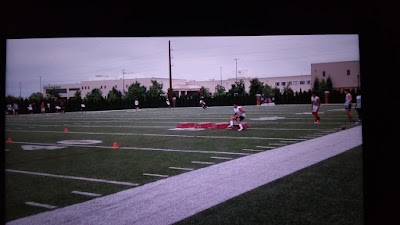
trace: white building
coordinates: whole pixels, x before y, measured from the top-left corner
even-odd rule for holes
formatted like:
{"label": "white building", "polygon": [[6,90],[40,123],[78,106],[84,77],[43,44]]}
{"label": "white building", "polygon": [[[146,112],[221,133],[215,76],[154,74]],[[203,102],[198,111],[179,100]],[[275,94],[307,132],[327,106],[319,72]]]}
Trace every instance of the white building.
{"label": "white building", "polygon": [[360,82],[360,61],[359,60],[355,61],[345,61],[337,62],[319,63],[311,64],[311,89],[313,86],[316,77],[321,82],[323,78],[326,81],[329,76],[331,80],[333,88],[337,90],[343,91],[343,89],[356,90],[361,89]]}
{"label": "white building", "polygon": [[[197,81],[193,80],[177,79],[172,79],[172,89],[176,96],[189,95],[197,94],[201,87],[207,88],[211,94],[215,93],[215,89],[217,85],[222,85],[226,91],[230,90],[233,84],[237,81],[243,80],[245,87],[247,93],[250,89],[250,81],[255,78],[264,83],[269,85],[273,88],[277,87],[282,90],[285,86],[290,85],[290,86],[294,92],[307,91],[311,89],[311,75],[299,75],[297,76],[273,77],[264,78],[254,77],[241,77],[224,80]],[[79,83],[71,84],[44,85],[43,87],[42,94],[47,95],[47,90],[55,89],[60,93],[60,97],[65,98],[73,97],[77,91],[81,91],[81,97],[83,98],[94,89],[99,89],[102,93],[103,97],[106,97],[109,92],[113,87],[120,92],[127,91],[130,85],[137,82],[149,89],[152,84],[152,79],[163,85],[163,92],[168,93],[169,85],[169,78],[136,78],[134,79],[126,79],[104,80],[83,81]]]}

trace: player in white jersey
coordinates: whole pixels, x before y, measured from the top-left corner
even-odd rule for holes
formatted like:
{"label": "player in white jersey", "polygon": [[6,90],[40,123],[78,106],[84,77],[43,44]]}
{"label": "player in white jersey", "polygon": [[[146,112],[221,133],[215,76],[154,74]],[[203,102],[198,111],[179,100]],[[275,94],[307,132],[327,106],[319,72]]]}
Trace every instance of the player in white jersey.
{"label": "player in white jersey", "polygon": [[231,116],[230,121],[230,126],[229,124],[228,128],[232,128],[233,126],[234,121],[236,121],[238,123],[239,127],[238,131],[242,131],[243,129],[243,124],[242,126],[241,121],[243,121],[246,116],[245,114],[245,110],[241,106],[237,106],[239,105],[235,103],[233,104],[234,110],[234,114]]}
{"label": "player in white jersey", "polygon": [[353,123],[354,122],[352,118],[351,110],[352,104],[352,96],[348,89],[345,89],[344,94],[345,92],[345,101],[344,105],[346,112],[346,114],[350,123]]}
{"label": "player in white jersey", "polygon": [[362,118],[361,105],[361,90],[359,90],[356,97],[356,104],[355,109],[357,110],[359,122],[361,122]]}
{"label": "player in white jersey", "polygon": [[315,122],[313,123],[318,124],[320,124],[320,118],[318,114],[320,107],[320,100],[319,96],[317,96],[315,92],[313,92],[311,98],[311,107],[312,113],[315,118]]}

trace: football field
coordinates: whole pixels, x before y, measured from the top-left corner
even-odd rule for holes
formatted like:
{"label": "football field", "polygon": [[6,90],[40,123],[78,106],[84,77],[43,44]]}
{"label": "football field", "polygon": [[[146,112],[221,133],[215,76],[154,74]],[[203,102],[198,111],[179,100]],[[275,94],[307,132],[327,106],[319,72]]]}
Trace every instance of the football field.
{"label": "football field", "polygon": [[[186,108],[145,108],[138,111],[133,109],[108,111],[68,112],[64,114],[37,114],[13,116],[6,116],[5,174],[6,178],[6,220],[9,221],[35,214],[87,201],[94,198],[111,194],[177,175],[249,155],[300,142],[340,131],[344,125],[349,128],[360,124],[348,124],[342,104],[328,104],[322,105],[320,114],[321,124],[314,124],[314,119],[310,111],[310,105],[301,105],[246,106],[246,122],[249,127],[239,132],[235,129],[191,128],[177,128],[178,124],[212,124],[229,122],[229,118],[233,111],[232,106],[210,107],[206,111],[200,107]],[[355,109],[352,117],[357,118]]]}

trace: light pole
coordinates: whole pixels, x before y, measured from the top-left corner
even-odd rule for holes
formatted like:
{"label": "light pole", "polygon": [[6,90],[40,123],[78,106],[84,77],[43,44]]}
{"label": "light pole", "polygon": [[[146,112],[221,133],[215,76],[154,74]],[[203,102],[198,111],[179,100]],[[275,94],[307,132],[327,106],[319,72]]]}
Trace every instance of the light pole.
{"label": "light pole", "polygon": [[21,82],[19,82],[19,95],[21,98]]}
{"label": "light pole", "polygon": [[235,59],[236,61],[236,83],[237,81],[237,60],[239,59]]}
{"label": "light pole", "polygon": [[42,93],[42,89],[41,80],[42,77],[40,75],[40,93]]}

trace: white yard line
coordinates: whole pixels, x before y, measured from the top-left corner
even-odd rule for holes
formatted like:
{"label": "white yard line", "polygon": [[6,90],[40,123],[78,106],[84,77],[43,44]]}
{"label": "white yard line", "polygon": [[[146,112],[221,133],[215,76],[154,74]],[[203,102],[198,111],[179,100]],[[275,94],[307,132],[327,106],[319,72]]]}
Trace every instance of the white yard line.
{"label": "white yard line", "polygon": [[190,163],[199,164],[203,164],[212,165],[216,163],[212,162],[207,162],[197,161],[193,161]]}
{"label": "white yard line", "polygon": [[82,195],[89,196],[98,197],[103,195],[100,194],[85,192],[77,191],[73,191],[70,193]]}
{"label": "white yard line", "polygon": [[264,151],[262,150],[260,150],[248,149],[242,149],[245,151],[260,152]]}
{"label": "white yard line", "polygon": [[35,172],[25,171],[19,170],[7,169],[4,171],[9,172],[11,172],[25,174],[43,176],[50,177],[67,179],[80,180],[94,182],[106,183],[122,185],[133,186],[138,186],[139,184],[128,182],[123,182],[108,180],[98,179],[81,177],[69,176],[59,175],[44,173]]}
{"label": "white yard line", "polygon": [[[125,149],[128,150],[135,150],[154,151],[175,152],[199,153],[206,154],[218,154],[237,155],[249,155],[245,153],[227,152],[212,151],[198,150],[185,150],[171,149],[151,148],[130,147],[119,147],[119,150]],[[97,148],[114,149],[114,147],[110,146],[89,145],[77,144],[68,144],[48,143],[43,143],[23,142],[17,142],[13,141],[13,143],[23,144],[36,145],[42,145],[59,146],[80,147],[93,148]]]}
{"label": "white yard line", "polygon": [[41,208],[53,209],[58,207],[56,206],[46,204],[44,204],[33,202],[25,202],[25,204],[32,206],[43,207]]}
{"label": "white yard line", "polygon": [[[284,140],[288,138],[279,138],[257,137],[243,137],[221,136],[212,136],[190,135],[179,135],[157,134],[135,133],[116,133],[94,132],[76,132],[70,131],[67,133],[74,134],[82,134],[103,135],[109,135],[116,136],[114,135],[127,136],[146,136],[167,137],[179,137],[196,138],[200,138],[221,139],[231,139],[256,140]],[[40,131],[36,130],[32,129],[34,130],[8,130],[6,131],[21,132],[42,133],[66,133],[63,131]],[[287,129],[290,130],[292,129]]]}
{"label": "white yard line", "polygon": [[262,148],[271,149],[276,148],[276,146],[255,146],[258,148]]}
{"label": "white yard line", "polygon": [[167,175],[156,174],[148,173],[143,173],[144,176],[151,176],[160,177],[164,177],[165,178],[170,176]]}
{"label": "white yard line", "polygon": [[170,169],[181,170],[188,171],[192,171],[195,169],[193,168],[189,168],[175,167],[169,167]]}
{"label": "white yard line", "polygon": [[217,159],[230,160],[234,158],[226,157],[209,157],[213,159]]}

